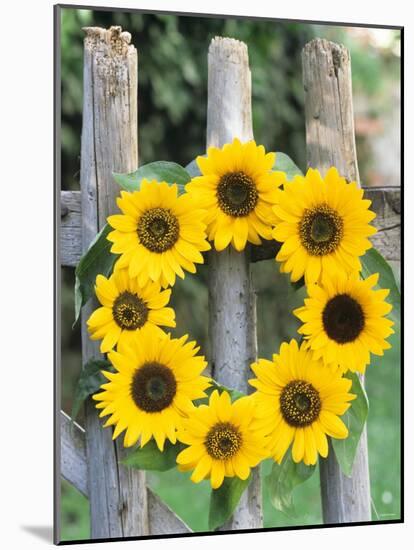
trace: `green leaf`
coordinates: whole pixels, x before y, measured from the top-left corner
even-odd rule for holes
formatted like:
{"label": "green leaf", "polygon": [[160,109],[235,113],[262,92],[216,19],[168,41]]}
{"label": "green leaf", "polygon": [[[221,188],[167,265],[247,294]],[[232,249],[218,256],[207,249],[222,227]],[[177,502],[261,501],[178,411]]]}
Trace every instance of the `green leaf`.
{"label": "green leaf", "polygon": [[71,420],[74,421],[78,414],[81,406],[87,397],[97,392],[103,383],[107,382],[107,380],[102,373],[102,369],[114,372],[114,368],[108,360],[94,359],[90,359],[84,366],[79,376],[75,390],[71,416]]}
{"label": "green leaf", "polygon": [[400,320],[401,310],[400,312],[401,298],[399,288],[395,278],[394,272],[389,264],[375,248],[370,248],[361,259],[362,265],[362,275],[364,279],[374,273],[379,273],[379,286],[384,289],[389,289],[390,292],[386,300],[392,304],[393,308],[389,315],[393,319],[395,323],[399,324]]}
{"label": "green leaf", "polygon": [[287,177],[288,181],[290,181],[297,175],[303,175],[302,171],[299,168],[292,160],[289,156],[284,153],[280,152],[276,152],[276,161],[272,169],[276,171],[281,171],[285,172]]}
{"label": "green leaf", "polygon": [[331,438],[332,443],[335,454],[342,471],[346,476],[351,477],[353,465],[358,445],[367,417],[369,409],[368,399],[365,390],[360,381],[359,376],[355,373],[349,372],[344,376],[352,380],[352,388],[351,392],[357,396],[356,399],[351,402],[351,406],[342,418],[349,431],[349,436],[345,439],[337,439]]}
{"label": "green leaf", "polygon": [[187,170],[177,163],[165,161],[157,161],[142,166],[135,172],[127,174],[113,173],[114,180],[125,190],[131,192],[139,190],[143,179],[160,181],[164,181],[170,184],[176,183],[178,187],[178,193],[181,194],[185,191],[185,184],[191,180],[191,177]]}
{"label": "green leaf", "polygon": [[162,453],[158,448],[155,441],[152,438],[144,447],[140,448],[138,447],[131,451],[121,462],[126,466],[138,469],[145,470],[166,471],[171,469],[176,466],[176,458],[179,452],[183,450],[185,446],[178,442],[174,445],[167,441],[165,443],[164,450]]}
{"label": "green leaf", "polygon": [[[188,172],[192,179],[193,178],[201,175],[201,172],[195,159],[185,166],[185,170]],[[202,156],[207,156],[205,155],[204,155]]]}
{"label": "green leaf", "polygon": [[[197,163],[196,159],[195,159],[185,166],[185,170],[190,174],[191,178],[197,177],[202,175]],[[205,158],[206,158],[208,154],[204,154],[202,155],[198,155]]]}
{"label": "green leaf", "polygon": [[305,282],[304,277],[302,277],[297,281],[293,282],[289,279],[290,284],[292,288],[294,291],[298,291],[299,290],[305,286]]}
{"label": "green leaf", "polygon": [[81,258],[75,271],[75,324],[78,320],[81,308],[93,295],[96,276],[100,274],[107,276],[111,273],[114,263],[118,256],[111,253],[110,250],[112,243],[107,240],[107,235],[113,230],[107,223],[91,243],[88,250]]}
{"label": "green leaf", "polygon": [[211,492],[209,515],[209,530],[215,530],[222,526],[232,515],[243,493],[248,486],[251,480],[251,475],[246,480],[242,480],[237,477],[227,478],[225,477],[222,485],[217,489]]}
{"label": "green leaf", "polygon": [[290,450],[288,451],[280,464],[274,462],[271,472],[266,478],[266,485],[268,486],[271,503],[276,509],[289,515],[295,515],[295,510],[293,500],[293,492],[296,487],[309,479],[315,471],[316,466],[306,466],[303,462],[295,463],[292,458]]}

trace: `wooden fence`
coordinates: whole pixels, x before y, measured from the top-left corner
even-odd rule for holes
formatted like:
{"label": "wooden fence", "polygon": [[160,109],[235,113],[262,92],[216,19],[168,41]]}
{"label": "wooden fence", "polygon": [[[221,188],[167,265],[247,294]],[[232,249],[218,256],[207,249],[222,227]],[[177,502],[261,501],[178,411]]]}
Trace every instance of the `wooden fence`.
{"label": "wooden fence", "polygon": [[[110,214],[116,212],[115,199],[119,191],[112,178],[112,172],[132,172],[138,167],[137,82],[137,51],[130,41],[130,34],[117,27],[107,29],[85,28],[83,127],[81,157],[81,191],[61,191],[60,265],[74,267]],[[146,485],[145,472],[123,467],[119,461],[125,453],[121,443],[112,441],[110,429],[103,429],[93,404],[88,400],[85,410],[85,429],[76,424],[70,426],[70,419],[64,412],[60,413],[61,475],[90,500],[91,539],[182,533],[191,531]],[[277,242],[267,242],[260,246],[251,246],[240,254],[231,247],[220,253],[209,252],[209,311],[210,363],[214,377],[223,384],[246,392],[250,364],[257,354],[255,295],[250,272],[250,262],[273,259],[279,246]],[[350,58],[344,47],[316,38],[304,47],[303,54],[307,151],[308,165],[324,171],[333,164],[349,180],[359,180],[354,134]],[[208,65],[207,145],[220,146],[236,137],[245,142],[253,137],[251,111],[251,78],[246,44],[227,38],[215,38],[209,47]],[[351,479],[342,474],[332,450],[320,463],[323,516],[325,523],[366,521],[371,519],[367,441],[363,433]],[[365,191],[378,217],[373,221],[379,230],[373,243],[389,261],[399,262],[400,257],[400,188],[370,188]],[[227,530],[261,528],[262,522],[260,478],[257,469],[231,520],[223,528]],[[82,362],[100,356],[97,344],[89,339],[84,323],[96,305],[91,301],[82,310]]]}

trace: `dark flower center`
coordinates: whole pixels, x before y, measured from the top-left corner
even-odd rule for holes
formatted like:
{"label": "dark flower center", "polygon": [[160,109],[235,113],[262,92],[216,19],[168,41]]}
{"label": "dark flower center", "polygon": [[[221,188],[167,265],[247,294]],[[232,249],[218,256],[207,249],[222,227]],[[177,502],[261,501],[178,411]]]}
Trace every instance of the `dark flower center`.
{"label": "dark flower center", "polygon": [[222,176],[217,187],[217,198],[219,206],[223,212],[230,216],[237,217],[247,216],[256,207],[258,200],[258,193],[255,184],[251,178],[242,172],[230,172]]}
{"label": "dark flower center", "polygon": [[156,207],[146,211],[139,220],[137,230],[140,241],[146,248],[153,252],[161,253],[173,247],[179,237],[179,223],[176,217],[170,210]]}
{"label": "dark flower center", "polygon": [[282,415],[284,419],[290,426],[297,427],[301,427],[310,425],[318,418],[321,408],[321,402],[319,392],[308,382],[301,380],[295,380],[288,383],[281,392],[280,399],[280,406]]}
{"label": "dark flower center", "polygon": [[235,455],[242,445],[242,436],[237,427],[228,422],[218,422],[210,430],[207,435],[204,443],[208,453],[213,458],[219,460],[225,460]]}
{"label": "dark flower center", "polygon": [[136,295],[128,291],[125,291],[118,296],[114,301],[112,309],[113,317],[118,326],[125,330],[135,330],[142,327],[146,322],[148,318],[148,309],[143,300]]}
{"label": "dark flower center", "polygon": [[334,209],[325,204],[322,204],[310,209],[305,209],[302,218],[299,223],[299,234],[302,244],[309,254],[316,256],[326,255],[334,251],[340,243],[343,236],[343,220]]}
{"label": "dark flower center", "polygon": [[149,362],[138,368],[133,377],[131,384],[131,394],[134,401],[138,408],[147,412],[158,412],[170,406],[176,393],[177,385],[174,375],[170,369],[164,365],[156,362]]}
{"label": "dark flower center", "polygon": [[338,343],[343,344],[354,341],[364,329],[365,323],[364,313],[360,304],[353,298],[346,294],[338,294],[327,302],[322,314],[323,324],[325,331],[330,338]]}

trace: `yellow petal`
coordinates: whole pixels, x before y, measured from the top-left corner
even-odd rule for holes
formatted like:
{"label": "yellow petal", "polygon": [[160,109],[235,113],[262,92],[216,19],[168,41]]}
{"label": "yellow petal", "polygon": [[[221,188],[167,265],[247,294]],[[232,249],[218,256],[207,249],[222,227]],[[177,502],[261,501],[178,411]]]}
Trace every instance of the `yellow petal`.
{"label": "yellow petal", "polygon": [[327,411],[322,410],[320,413],[319,418],[321,424],[327,434],[331,436],[340,439],[345,439],[348,435],[348,430],[342,420],[335,415]]}
{"label": "yellow petal", "polygon": [[235,457],[232,458],[232,463],[234,471],[236,476],[243,480],[247,479],[250,473],[250,467],[247,461],[241,454],[242,453],[238,453]]}
{"label": "yellow petal", "polygon": [[130,216],[126,215],[118,214],[120,215],[113,215],[108,217],[107,220],[110,226],[120,231],[125,232],[132,232],[136,231],[137,227],[137,221]]}
{"label": "yellow petal", "polygon": [[304,427],[304,452],[305,464],[310,465],[315,465],[317,458],[317,452],[316,443],[313,431],[311,426]]}
{"label": "yellow petal", "polygon": [[108,323],[113,319],[112,314],[112,310],[107,307],[101,307],[96,309],[89,318],[87,322],[88,327],[92,328]]}
{"label": "yellow petal", "polygon": [[211,471],[211,480],[210,478],[212,488],[215,489],[219,488],[222,484],[224,479],[224,463],[221,461],[213,461]]}
{"label": "yellow petal", "polygon": [[193,472],[191,476],[191,480],[196,483],[198,483],[204,479],[205,477],[209,475],[211,468],[212,464],[212,460],[210,456],[206,454],[204,454],[198,463]]}
{"label": "yellow petal", "polygon": [[293,445],[292,450],[292,455],[293,461],[297,463],[303,460],[304,454],[304,432],[303,428],[297,428],[295,433]]}
{"label": "yellow petal", "polygon": [[100,349],[102,353],[106,353],[110,351],[116,344],[118,340],[122,330],[120,327],[114,324],[113,328],[106,334],[101,344]]}
{"label": "yellow petal", "polygon": [[247,241],[248,231],[248,226],[247,221],[244,217],[240,217],[234,219],[233,226],[233,241],[236,251],[240,251],[244,250]]}

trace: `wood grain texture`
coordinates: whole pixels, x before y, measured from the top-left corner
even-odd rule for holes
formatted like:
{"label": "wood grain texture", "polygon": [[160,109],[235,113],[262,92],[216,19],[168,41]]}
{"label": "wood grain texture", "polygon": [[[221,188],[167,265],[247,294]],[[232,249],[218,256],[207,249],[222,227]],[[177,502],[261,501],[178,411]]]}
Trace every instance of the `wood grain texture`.
{"label": "wood grain texture", "polygon": [[[223,384],[245,392],[249,389],[247,382],[251,362],[256,359],[257,351],[256,320],[256,304],[250,269],[250,248],[243,252],[237,252],[231,246],[219,253],[213,250],[209,254],[209,331],[210,361],[215,379]],[[247,46],[243,43],[233,39],[217,37],[211,41],[208,57],[207,147],[214,146],[220,147],[237,137],[243,142],[253,139],[251,111],[251,76],[249,66]],[[226,530],[262,527],[261,492],[258,470],[252,472],[252,481],[248,489],[243,494],[232,519],[222,528]]]}
{"label": "wood grain texture", "polygon": [[[378,233],[371,238],[374,245],[388,261],[400,261],[401,221],[401,191],[399,187],[392,187],[370,188],[364,188],[365,197],[372,201],[371,209],[376,212],[377,216],[372,223],[378,228]],[[62,191],[61,202],[62,210],[60,238],[61,256],[61,265],[75,267],[81,256],[81,232],[80,191]],[[258,246],[251,246],[251,261],[255,262],[270,259],[274,259],[282,244],[272,240],[262,240],[262,244]],[[206,264],[210,258],[206,256]]]}
{"label": "wood grain texture", "polygon": [[386,188],[370,188],[365,191],[365,196],[372,201],[371,208],[377,215],[373,222],[378,231],[371,239],[373,244],[388,261],[401,262],[401,193],[400,188],[390,187]]}
{"label": "wood grain texture", "polygon": [[303,81],[305,93],[306,139],[308,166],[319,169],[324,174],[330,166],[335,166],[341,175],[349,181],[359,181],[359,177],[355,142],[351,71],[351,62],[349,52],[344,46],[333,43],[326,40],[317,38],[306,44],[303,50]]}
{"label": "wood grain texture", "polygon": [[[62,477],[70,483],[86,497],[89,498],[87,469],[86,458],[86,443],[85,432],[82,427],[75,423],[71,424],[70,417],[61,411],[59,419],[62,437],[62,452],[61,473]],[[164,503],[160,499],[148,486],[146,490],[148,505],[149,527],[150,533],[154,535],[170,533],[177,534],[191,532],[190,528]]]}
{"label": "wood grain texture", "polygon": [[152,535],[175,534],[179,534],[192,532],[190,528],[154,493],[151,489],[147,488],[148,498],[149,522],[151,536]]}
{"label": "wood grain texture", "polygon": [[320,458],[320,472],[323,519],[325,524],[347,523],[361,521],[369,521],[371,517],[370,484],[367,460],[367,432],[364,428],[360,441],[359,447],[353,467],[352,477],[348,478],[342,474],[339,464],[335,457],[331,442],[329,442],[329,453],[326,459]]}
{"label": "wood grain texture", "polygon": [[60,466],[61,476],[70,483],[87,498],[89,497],[86,459],[85,434],[84,430],[75,422],[71,423],[70,417],[61,410],[59,418],[61,438],[61,464]]}
{"label": "wood grain texture", "polygon": [[76,267],[82,255],[82,229],[81,202],[80,191],[61,191],[61,214],[60,237],[60,261],[62,266]]}
{"label": "wood grain texture", "polygon": [[84,177],[87,177],[91,194],[88,198],[92,209],[97,212],[98,226],[102,227],[106,222],[107,215],[117,210],[115,200],[119,193],[119,188],[113,180],[112,172],[132,172],[138,168],[137,95],[137,52],[134,46],[130,45],[131,35],[127,32],[122,32],[121,27],[115,26],[108,30],[94,27],[85,27],[84,102],[82,136],[82,151],[86,149],[83,160],[88,162],[88,167],[84,166]]}
{"label": "wood grain texture", "polygon": [[[353,115],[351,65],[349,53],[343,46],[321,39],[314,39],[304,47],[302,54],[303,68],[303,79],[305,94],[306,136],[308,166],[316,168],[324,174],[330,166],[336,166],[340,174],[350,181],[359,182],[359,177],[355,143]],[[371,520],[371,505],[366,427],[360,439],[351,479],[342,474],[334,453],[331,448],[327,459],[320,462],[321,493],[322,500],[323,518],[325,523],[337,523],[367,521]]]}
{"label": "wood grain texture", "polygon": [[[121,27],[112,27],[108,30],[92,27],[85,28],[84,53],[84,93],[81,150],[81,181],[82,251],[86,250],[92,240],[105,223],[107,216],[117,211],[115,200],[119,190],[112,178],[112,172],[130,172],[138,168],[137,134],[137,51],[130,43],[130,34],[122,31]],[[144,472],[127,470],[118,463],[123,452],[121,443],[113,443],[111,429],[104,429],[92,402],[88,399],[85,410],[86,444],[88,479],[92,538],[106,538],[139,535],[145,535],[149,533],[147,498]],[[96,303],[92,299],[82,310],[82,358],[84,363],[91,358],[100,358],[99,343],[89,339],[85,322],[96,307]]]}

